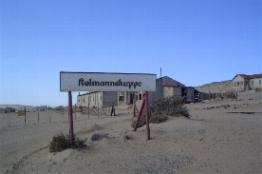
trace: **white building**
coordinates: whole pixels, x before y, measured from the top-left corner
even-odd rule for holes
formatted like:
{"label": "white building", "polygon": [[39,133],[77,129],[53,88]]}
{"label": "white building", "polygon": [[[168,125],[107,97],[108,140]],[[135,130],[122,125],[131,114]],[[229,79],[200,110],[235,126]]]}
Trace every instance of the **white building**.
{"label": "white building", "polygon": [[137,98],[134,98],[134,93],[132,92],[116,92],[106,91],[102,92],[100,91],[96,91],[94,92],[90,92],[83,94],[77,96],[77,106],[86,107],[94,107],[98,108],[111,107],[112,105],[119,106],[123,106],[132,105],[134,101],[134,100],[139,101],[141,101],[143,97],[142,96],[142,92],[136,92],[135,97]]}
{"label": "white building", "polygon": [[245,74],[237,74],[232,80],[233,89],[236,91],[244,91],[249,90],[262,89],[262,74],[247,75]]}

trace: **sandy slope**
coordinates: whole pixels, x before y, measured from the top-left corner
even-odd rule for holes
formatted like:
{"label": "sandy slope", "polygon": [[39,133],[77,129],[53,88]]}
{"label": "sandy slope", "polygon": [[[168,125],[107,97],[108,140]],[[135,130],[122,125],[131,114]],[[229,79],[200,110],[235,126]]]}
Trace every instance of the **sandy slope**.
{"label": "sandy slope", "polygon": [[[80,151],[71,149],[55,154],[51,154],[45,146],[52,135],[60,131],[67,131],[66,116],[63,123],[58,122],[52,124],[46,123],[39,127],[35,125],[27,128],[1,130],[1,169],[6,169],[11,166],[10,173],[37,173],[41,174],[52,173],[80,173],[123,173],[127,174],[140,173],[201,173],[213,174],[218,173],[239,174],[244,173],[257,174],[262,173],[262,141],[261,137],[262,129],[262,99],[248,100],[243,100],[209,101],[207,103],[187,104],[193,119],[179,118],[171,118],[165,123],[151,125],[152,141],[145,141],[145,128],[140,128],[137,132],[133,132],[130,126],[131,115],[124,115],[120,117],[111,118],[107,117],[102,118],[93,117],[89,120],[84,116],[79,116],[80,121],[76,122],[75,128],[80,132],[77,134],[83,138],[88,138],[87,142],[88,148]],[[89,137],[95,132],[105,133],[109,136],[99,141],[92,142]],[[17,144],[12,146],[14,140],[7,138],[9,134],[16,138]],[[123,138],[126,134],[133,138],[126,140]],[[239,113],[244,111],[256,113]],[[48,128],[48,132],[42,132]]]}
{"label": "sandy slope", "polygon": [[208,93],[223,93],[228,91],[232,91],[233,90],[233,86],[231,80],[227,80],[227,81],[216,82],[205,84],[197,87],[195,88],[201,92]]}

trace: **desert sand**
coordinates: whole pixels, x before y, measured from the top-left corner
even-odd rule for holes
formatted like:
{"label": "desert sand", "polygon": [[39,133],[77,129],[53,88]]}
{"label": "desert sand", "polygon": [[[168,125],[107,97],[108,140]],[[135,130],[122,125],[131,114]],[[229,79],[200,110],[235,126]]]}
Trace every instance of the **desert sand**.
{"label": "desert sand", "polygon": [[[23,117],[18,117],[13,114],[1,114],[0,133],[0,170],[2,173],[27,174],[31,173],[44,174],[80,174],[84,173],[91,174],[110,173],[129,174],[150,173],[157,174],[161,173],[176,174],[262,174],[262,97],[261,93],[254,93],[251,95],[244,95],[236,100],[219,100],[205,101],[201,103],[191,104],[186,105],[191,115],[191,119],[180,117],[169,117],[168,121],[158,124],[150,124],[152,140],[147,141],[145,127],[139,128],[135,133],[131,127],[132,114],[128,113],[113,117],[102,115],[98,118],[98,116],[91,116],[89,118],[85,115],[78,113],[74,125],[77,136],[86,139],[87,148],[82,150],[70,149],[57,153],[49,153],[48,147],[51,137],[61,132],[68,133],[67,113],[59,113],[52,111],[40,113],[40,123],[37,122],[37,113],[30,112],[27,119],[27,123],[25,126]],[[98,141],[91,141],[91,136],[95,133],[105,134],[104,138]],[[130,139],[125,138],[127,135]]]}

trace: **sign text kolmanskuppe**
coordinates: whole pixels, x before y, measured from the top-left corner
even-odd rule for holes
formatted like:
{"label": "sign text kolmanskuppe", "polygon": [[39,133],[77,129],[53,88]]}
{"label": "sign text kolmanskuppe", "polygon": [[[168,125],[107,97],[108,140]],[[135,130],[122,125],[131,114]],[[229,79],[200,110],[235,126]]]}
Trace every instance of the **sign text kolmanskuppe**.
{"label": "sign text kolmanskuppe", "polygon": [[140,73],[113,73],[91,72],[60,72],[60,91],[155,91],[156,87],[156,74]]}

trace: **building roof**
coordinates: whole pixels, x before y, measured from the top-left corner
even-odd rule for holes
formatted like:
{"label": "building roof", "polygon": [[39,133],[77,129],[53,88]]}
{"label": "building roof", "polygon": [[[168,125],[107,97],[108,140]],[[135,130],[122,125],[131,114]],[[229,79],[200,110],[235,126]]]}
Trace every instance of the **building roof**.
{"label": "building roof", "polygon": [[103,92],[101,91],[90,91],[92,92],[87,92],[83,94],[77,95],[79,96],[90,95],[88,94]]}
{"label": "building roof", "polygon": [[180,87],[185,87],[185,85],[167,76],[163,76],[165,77],[158,78],[157,81],[157,82],[161,81],[161,85],[163,86],[167,86]]}
{"label": "building roof", "polygon": [[262,74],[256,74],[250,75],[242,74],[239,74],[235,75],[233,79],[234,79],[238,76],[240,76],[244,78],[245,79],[249,79],[262,78]]}

